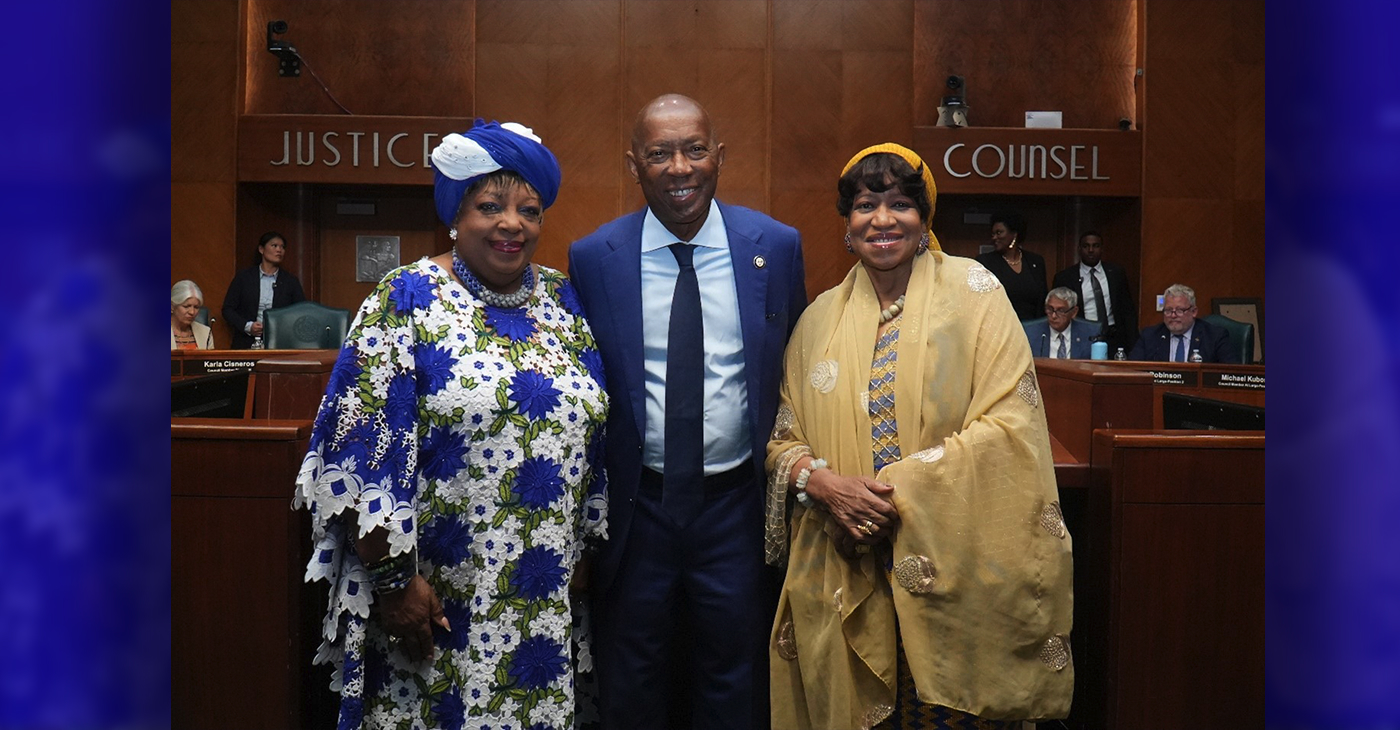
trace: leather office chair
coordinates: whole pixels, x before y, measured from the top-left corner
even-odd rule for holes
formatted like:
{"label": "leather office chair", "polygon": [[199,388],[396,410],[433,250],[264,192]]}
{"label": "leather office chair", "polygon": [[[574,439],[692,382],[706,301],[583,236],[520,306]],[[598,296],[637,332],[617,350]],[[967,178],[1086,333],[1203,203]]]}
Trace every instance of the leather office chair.
{"label": "leather office chair", "polygon": [[266,310],[264,314],[265,335],[264,340],[266,349],[339,349],[348,331],[351,315],[351,310],[327,307],[316,302],[304,301],[285,307]]}
{"label": "leather office chair", "polygon": [[210,312],[207,307],[201,306],[197,313],[194,321],[198,322],[208,327],[210,323]]}
{"label": "leather office chair", "polygon": [[1231,352],[1235,354],[1237,358],[1235,362],[1246,364],[1253,364],[1254,346],[1254,324],[1240,322],[1218,314],[1210,314],[1201,317],[1202,320],[1226,330],[1230,342]]}

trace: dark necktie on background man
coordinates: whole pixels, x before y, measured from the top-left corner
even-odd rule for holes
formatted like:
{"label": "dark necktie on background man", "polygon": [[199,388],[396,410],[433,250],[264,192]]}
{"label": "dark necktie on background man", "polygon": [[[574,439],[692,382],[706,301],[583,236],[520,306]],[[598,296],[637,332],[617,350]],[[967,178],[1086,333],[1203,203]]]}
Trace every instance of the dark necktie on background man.
{"label": "dark necktie on background man", "polygon": [[1063,332],[1057,334],[1058,345],[1056,358],[1061,359],[1067,359],[1067,335]]}
{"label": "dark necktie on background man", "polygon": [[663,509],[680,525],[685,526],[698,513],[703,497],[703,400],[704,396],[703,325],[697,275],[693,263],[694,246],[677,242],[669,247],[679,266],[670,315],[666,369],[665,405],[664,464],[662,498]]}
{"label": "dark necktie on background man", "polygon": [[1183,335],[1173,335],[1174,349],[1174,353],[1172,357],[1172,362],[1185,362],[1184,339],[1185,339]]}
{"label": "dark necktie on background man", "polygon": [[1098,266],[1089,268],[1089,276],[1096,307],[1096,313],[1099,321],[1105,330],[1109,327],[1109,318],[1103,295],[1103,290],[1100,284],[1098,274]]}

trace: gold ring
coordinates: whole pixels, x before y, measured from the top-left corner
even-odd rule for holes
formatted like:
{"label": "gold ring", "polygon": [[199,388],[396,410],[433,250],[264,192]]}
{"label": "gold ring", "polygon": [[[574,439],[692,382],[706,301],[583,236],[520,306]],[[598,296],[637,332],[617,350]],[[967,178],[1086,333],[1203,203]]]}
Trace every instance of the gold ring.
{"label": "gold ring", "polygon": [[856,528],[868,535],[873,535],[875,526],[872,521],[866,520]]}

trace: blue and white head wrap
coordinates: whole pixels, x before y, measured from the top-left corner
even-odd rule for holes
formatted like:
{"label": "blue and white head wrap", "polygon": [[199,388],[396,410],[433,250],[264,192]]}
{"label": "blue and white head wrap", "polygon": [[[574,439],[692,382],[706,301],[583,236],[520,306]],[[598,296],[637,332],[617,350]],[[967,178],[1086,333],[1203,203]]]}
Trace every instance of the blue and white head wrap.
{"label": "blue and white head wrap", "polygon": [[446,226],[453,226],[464,194],[470,186],[483,176],[502,169],[516,172],[528,182],[541,197],[544,209],[555,202],[561,182],[561,171],[557,160],[530,128],[511,122],[501,124],[477,119],[473,128],[461,134],[447,134],[430,155],[434,170],[434,194],[437,213]]}

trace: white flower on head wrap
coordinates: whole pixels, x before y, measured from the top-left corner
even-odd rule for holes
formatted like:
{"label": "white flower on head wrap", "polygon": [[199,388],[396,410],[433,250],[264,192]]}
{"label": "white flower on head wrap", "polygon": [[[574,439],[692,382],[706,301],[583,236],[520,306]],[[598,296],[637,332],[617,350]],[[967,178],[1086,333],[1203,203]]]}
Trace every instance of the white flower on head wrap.
{"label": "white flower on head wrap", "polygon": [[496,171],[502,168],[479,143],[458,133],[452,133],[445,136],[442,141],[433,151],[431,155],[434,166],[446,176],[456,180],[462,180]]}
{"label": "white flower on head wrap", "polygon": [[[458,133],[451,133],[443,137],[442,142],[431,152],[431,158],[436,168],[448,177],[457,180],[463,180],[497,171],[503,168],[478,142]],[[513,122],[500,123],[500,128],[539,143],[543,142],[529,127]]]}
{"label": "white flower on head wrap", "polygon": [[501,128],[521,136],[542,144],[542,139],[533,133],[533,129],[518,123],[512,122],[500,123]]}

